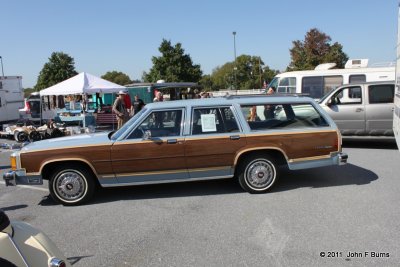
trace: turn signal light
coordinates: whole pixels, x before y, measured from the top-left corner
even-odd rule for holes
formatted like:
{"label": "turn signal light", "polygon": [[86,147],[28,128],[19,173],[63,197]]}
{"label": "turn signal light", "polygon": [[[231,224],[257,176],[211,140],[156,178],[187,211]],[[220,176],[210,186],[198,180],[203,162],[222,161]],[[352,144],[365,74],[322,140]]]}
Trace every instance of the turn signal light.
{"label": "turn signal light", "polygon": [[12,170],[16,170],[17,168],[17,161],[15,156],[11,156],[10,158],[11,164],[11,168]]}

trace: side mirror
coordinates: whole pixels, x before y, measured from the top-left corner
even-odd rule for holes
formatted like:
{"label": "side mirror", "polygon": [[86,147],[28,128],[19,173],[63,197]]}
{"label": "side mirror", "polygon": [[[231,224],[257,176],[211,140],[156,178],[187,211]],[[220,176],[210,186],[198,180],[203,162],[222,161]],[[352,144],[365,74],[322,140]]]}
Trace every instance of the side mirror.
{"label": "side mirror", "polygon": [[333,105],[333,102],[332,104],[333,100],[331,97],[326,103],[327,106],[329,107]]}
{"label": "side mirror", "polygon": [[142,139],[145,140],[150,140],[151,138],[151,131],[150,130],[146,130],[143,135]]}

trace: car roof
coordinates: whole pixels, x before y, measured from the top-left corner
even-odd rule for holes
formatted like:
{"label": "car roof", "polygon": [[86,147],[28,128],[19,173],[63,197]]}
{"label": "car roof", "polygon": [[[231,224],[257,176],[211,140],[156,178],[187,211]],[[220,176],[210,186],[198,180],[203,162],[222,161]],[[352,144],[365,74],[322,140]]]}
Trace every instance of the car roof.
{"label": "car roof", "polygon": [[242,96],[244,95],[211,98],[207,98],[184,100],[178,100],[161,102],[157,102],[149,103],[147,106],[151,108],[170,108],[188,106],[215,106],[219,105],[224,106],[231,105],[235,103],[240,104],[246,104],[269,103],[273,104],[276,103],[304,103],[315,102],[312,98],[302,96],[292,95],[291,96],[280,94],[276,94],[272,95],[248,95]]}
{"label": "car roof", "polygon": [[344,84],[339,87],[342,87],[354,86],[367,85],[373,85],[390,84],[395,84],[395,81],[373,81],[369,82],[355,83],[348,84]]}

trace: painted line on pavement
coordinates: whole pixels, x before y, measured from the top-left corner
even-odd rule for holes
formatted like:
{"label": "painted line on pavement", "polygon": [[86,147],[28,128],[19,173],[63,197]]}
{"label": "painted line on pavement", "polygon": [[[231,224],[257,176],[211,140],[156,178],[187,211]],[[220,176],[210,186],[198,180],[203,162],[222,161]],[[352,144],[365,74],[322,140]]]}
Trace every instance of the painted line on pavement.
{"label": "painted line on pavement", "polygon": [[[17,185],[17,187],[23,188],[36,190],[41,191],[48,192],[48,189],[34,186],[24,185]],[[0,181],[0,185],[1,184],[5,185],[5,182],[4,181]]]}

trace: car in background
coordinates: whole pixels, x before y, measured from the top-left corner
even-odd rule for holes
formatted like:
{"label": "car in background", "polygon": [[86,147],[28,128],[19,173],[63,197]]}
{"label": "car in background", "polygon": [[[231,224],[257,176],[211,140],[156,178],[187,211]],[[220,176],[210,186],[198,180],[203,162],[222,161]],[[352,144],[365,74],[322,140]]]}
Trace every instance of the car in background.
{"label": "car in background", "polygon": [[40,99],[40,94],[37,92],[33,93],[29,96],[29,97],[25,99],[25,103],[24,108],[20,109],[19,110],[20,120],[29,121],[33,123],[34,124],[40,124],[40,116],[41,118],[40,109],[41,102]]}
{"label": "car in background", "polygon": [[319,103],[335,122],[339,128],[343,137],[387,137],[394,138],[393,128],[394,92],[395,88],[394,81],[386,82],[371,82],[367,83],[351,84],[339,87],[333,90],[322,98]]}

